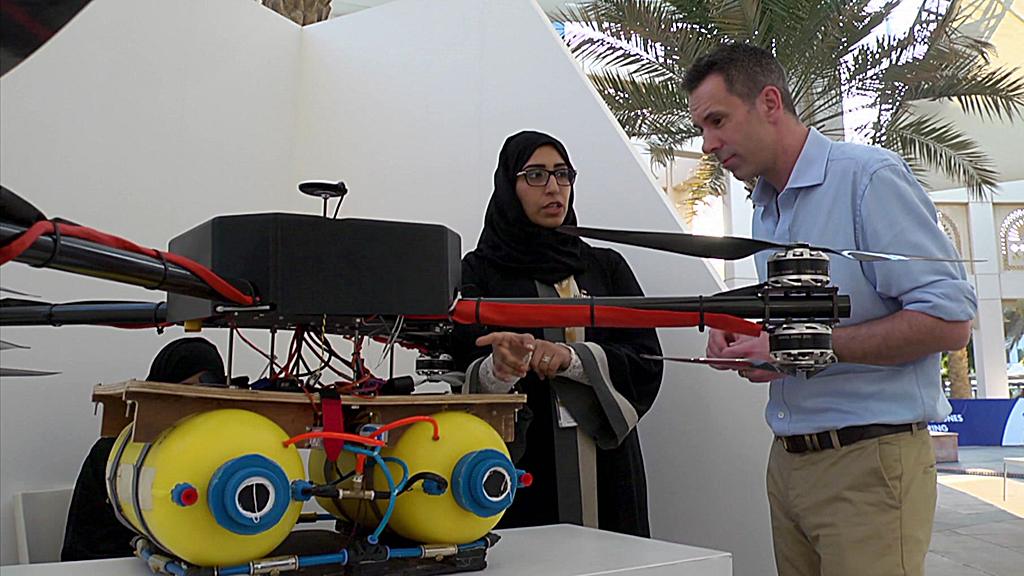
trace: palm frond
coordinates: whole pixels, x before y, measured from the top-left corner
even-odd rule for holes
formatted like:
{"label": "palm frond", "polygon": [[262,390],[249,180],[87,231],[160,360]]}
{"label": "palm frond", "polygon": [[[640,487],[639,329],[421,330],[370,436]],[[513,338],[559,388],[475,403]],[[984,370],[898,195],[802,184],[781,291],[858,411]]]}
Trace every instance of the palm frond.
{"label": "palm frond", "polygon": [[948,177],[965,185],[971,195],[978,198],[993,190],[998,183],[998,174],[991,159],[975,141],[949,121],[935,115],[919,115],[909,112],[902,112],[896,116],[886,132],[885,146],[909,160],[914,159],[910,166],[926,166],[937,170]]}
{"label": "palm frond", "polygon": [[704,154],[699,160],[697,165],[687,179],[673,187],[672,191],[679,198],[678,203],[683,209],[685,219],[690,220],[695,215],[697,204],[707,201],[707,197],[723,197],[726,192],[726,179],[723,167],[715,156]]}
{"label": "palm frond", "polygon": [[934,75],[908,88],[904,98],[911,102],[918,100],[955,100],[966,113],[980,116],[989,119],[1002,119],[1010,121],[1016,119],[1024,119],[1024,76],[1020,68],[963,66],[968,69],[947,68],[935,71]]}
{"label": "palm frond", "polygon": [[610,37],[578,32],[567,32],[565,36],[566,43],[571,53],[577,58],[588,63],[595,69],[618,69],[627,70],[636,77],[658,81],[662,80],[679,79],[677,72],[663,61],[660,54],[644,52],[638,47]]}
{"label": "palm frond", "polygon": [[635,78],[628,74],[610,70],[589,74],[591,81],[604,98],[613,114],[630,136],[640,138],[660,137],[678,145],[699,134],[690,122],[688,105],[684,93],[673,83],[653,81]]}
{"label": "palm frond", "polygon": [[832,137],[843,137],[847,111],[870,111],[871,120],[850,128],[858,135],[903,155],[919,178],[933,168],[980,196],[993,187],[997,178],[992,161],[978,145],[950,122],[916,113],[914,102],[954,101],[970,116],[1009,121],[1024,121],[1024,73],[1020,68],[994,67],[989,59],[991,44],[966,32],[975,11],[958,0],[923,0],[907,33],[875,35],[902,0],[887,0],[876,6],[874,0],[593,0],[559,13],[558,18],[579,24],[566,39],[572,53],[586,65],[591,80],[627,133],[649,144],[654,161],[662,161],[699,134],[690,121],[687,100],[680,81],[693,61],[718,45],[731,42],[746,42],[772,50],[789,74],[789,84],[801,119]]}
{"label": "palm frond", "polygon": [[661,67],[661,74],[678,75],[681,66],[685,66],[717,45],[714,34],[709,34],[709,30],[682,19],[671,6],[663,2],[647,0],[603,0],[564,9],[555,13],[555,18],[578,25],[583,31],[566,33],[566,41],[574,55],[593,65],[632,67],[642,61],[647,68]]}

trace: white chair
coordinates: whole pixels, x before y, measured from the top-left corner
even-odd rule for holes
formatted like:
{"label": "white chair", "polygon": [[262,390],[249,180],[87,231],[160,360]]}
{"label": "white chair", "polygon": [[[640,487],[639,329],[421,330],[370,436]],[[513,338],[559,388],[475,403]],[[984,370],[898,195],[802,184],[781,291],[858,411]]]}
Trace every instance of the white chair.
{"label": "white chair", "polygon": [[53,562],[59,562],[69,506],[73,490],[72,487],[48,490],[19,492],[13,497],[18,564]]}

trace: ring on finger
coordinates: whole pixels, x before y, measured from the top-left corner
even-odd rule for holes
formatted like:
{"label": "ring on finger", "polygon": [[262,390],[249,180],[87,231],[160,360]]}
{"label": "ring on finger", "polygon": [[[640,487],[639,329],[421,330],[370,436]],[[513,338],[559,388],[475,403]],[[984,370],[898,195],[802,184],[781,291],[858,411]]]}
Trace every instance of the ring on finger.
{"label": "ring on finger", "polygon": [[541,358],[539,363],[542,364],[547,364],[551,362],[552,356],[549,354],[543,354]]}

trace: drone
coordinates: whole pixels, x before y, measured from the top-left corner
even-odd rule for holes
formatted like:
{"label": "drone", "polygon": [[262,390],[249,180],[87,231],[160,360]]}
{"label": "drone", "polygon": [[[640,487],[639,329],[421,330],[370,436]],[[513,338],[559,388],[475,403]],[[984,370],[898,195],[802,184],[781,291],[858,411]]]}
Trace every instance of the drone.
{"label": "drone", "polygon": [[[168,252],[141,247],[129,241],[59,219],[51,220],[12,191],[2,187],[4,211],[0,216],[0,265],[12,260],[166,291],[168,300],[159,303],[112,301],[53,304],[20,298],[0,298],[0,326],[98,324],[120,327],[218,327],[230,329],[229,374],[235,332],[244,327],[268,330],[297,330],[308,345],[328,346],[327,334],[339,334],[357,342],[366,337],[418,350],[417,373],[437,376],[453,368],[445,347],[454,323],[514,328],[599,327],[679,327],[716,328],[753,336],[768,332],[771,361],[660,356],[653,359],[812,375],[837,361],[830,342],[833,328],[850,314],[850,299],[829,283],[830,254],[865,262],[926,260],[951,262],[958,260],[781,243],[735,237],[561,226],[558,230],[569,235],[698,257],[737,260],[770,249],[766,282],[705,296],[669,297],[467,298],[460,293],[461,250],[458,234],[441,225],[336,217],[347,189],[342,182],[302,182],[299,191],[323,200],[322,216],[278,213],[218,216],[170,240]],[[328,201],[339,198],[333,217],[328,218]],[[32,371],[5,369],[7,375],[36,375]],[[352,382],[362,376],[357,365]]]}
{"label": "drone", "polygon": [[[649,360],[757,368],[788,374],[813,374],[836,361],[831,339],[833,327],[850,315],[850,298],[829,283],[829,249],[736,238],[562,227],[566,234],[705,257],[737,258],[770,248],[767,282],[709,295],[668,297],[474,298],[462,294],[460,236],[443,225],[348,218],[327,217],[330,199],[341,199],[348,189],[340,182],[305,182],[299,191],[323,200],[321,215],[274,213],[217,216],[171,239],[165,252],[64,220],[48,218],[14,192],[0,186],[0,266],[13,261],[164,291],[168,299],[160,302],[106,301],[51,303],[5,288],[13,296],[0,298],[0,326],[106,325],[121,328],[220,328],[229,330],[226,379],[234,390],[219,391],[184,385],[132,382],[94,387],[92,400],[103,403],[103,432],[118,436],[107,465],[107,494],[119,519],[137,533],[132,548],[158,573],[191,573],[192,565],[234,574],[278,573],[320,565],[346,565],[370,570],[384,562],[397,573],[430,574],[484,568],[486,553],[499,539],[491,532],[520,489],[529,489],[533,476],[516,468],[504,443],[515,437],[515,412],[526,400],[521,394],[466,394],[398,399],[431,382],[462,385],[448,350],[455,324],[528,329],[584,326],[608,328],[709,327],[752,336],[769,333],[771,361],[647,356]],[[393,361],[395,345],[417,350],[418,385],[408,376],[377,378],[361,354],[365,339],[380,341]],[[298,522],[336,520],[328,551],[275,553]],[[268,359],[269,377],[236,385],[232,366],[236,336]],[[268,330],[272,339],[269,355],[248,341],[242,329]],[[293,332],[288,356],[276,362],[273,339],[280,330]],[[915,257],[849,251],[840,255],[856,259],[906,259]],[[353,353],[347,359],[333,348],[329,335],[351,340]],[[314,498],[328,514],[301,514],[302,503]],[[308,473],[304,472],[297,450],[300,441],[310,448]],[[46,372],[3,368],[5,376],[46,376]],[[135,471],[158,469],[159,476],[144,480]],[[274,405],[273,415],[255,406],[261,402]],[[145,497],[156,505],[142,510]],[[3,341],[4,350],[20,346]]]}

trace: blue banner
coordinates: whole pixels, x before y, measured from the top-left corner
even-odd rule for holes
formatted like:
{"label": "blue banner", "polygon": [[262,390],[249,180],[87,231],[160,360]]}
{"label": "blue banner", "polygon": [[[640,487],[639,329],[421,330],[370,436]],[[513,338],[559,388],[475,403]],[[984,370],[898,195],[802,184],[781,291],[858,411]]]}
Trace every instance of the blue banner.
{"label": "blue banner", "polygon": [[962,446],[980,445],[991,446],[1024,446],[1024,399],[949,399],[953,411],[942,423],[929,423],[929,430],[940,432],[954,432],[958,434],[958,444]]}

